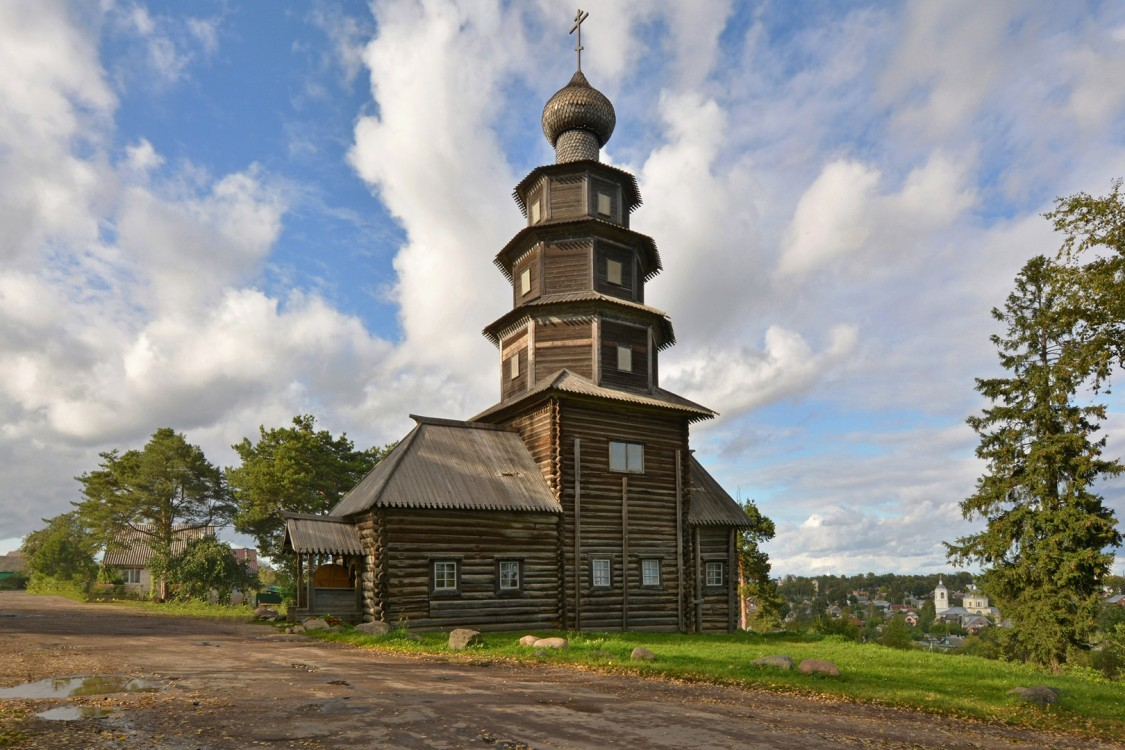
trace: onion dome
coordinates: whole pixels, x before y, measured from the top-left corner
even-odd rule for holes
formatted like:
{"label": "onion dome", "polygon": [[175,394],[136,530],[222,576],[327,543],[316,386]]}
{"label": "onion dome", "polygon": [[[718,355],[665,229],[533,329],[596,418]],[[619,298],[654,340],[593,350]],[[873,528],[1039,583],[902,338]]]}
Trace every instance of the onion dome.
{"label": "onion dome", "polygon": [[610,139],[616,123],[615,111],[608,98],[589,84],[580,69],[574,75],[568,84],[553,95],[545,106],[542,117],[543,132],[556,151],[556,163],[584,160],[598,160],[600,148]]}

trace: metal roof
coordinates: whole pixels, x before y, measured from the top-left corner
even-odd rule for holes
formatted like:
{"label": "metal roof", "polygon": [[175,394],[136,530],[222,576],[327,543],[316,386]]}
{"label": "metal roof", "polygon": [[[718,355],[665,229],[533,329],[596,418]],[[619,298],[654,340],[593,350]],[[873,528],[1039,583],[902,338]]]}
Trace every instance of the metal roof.
{"label": "metal roof", "polygon": [[335,517],[290,513],[284,513],[286,526],[283,548],[292,550],[297,553],[342,554],[364,554],[363,546],[357,529],[347,520]]}
{"label": "metal roof", "polygon": [[701,465],[693,455],[690,459],[689,477],[690,485],[690,507],[688,521],[689,525],[704,526],[748,527],[752,526],[751,520],[738,504]]}
{"label": "metal roof", "polygon": [[330,512],[332,516],[345,517],[379,507],[551,512],[562,512],[540,470],[517,433],[490,425],[412,416],[418,423],[392,452],[375,466]]}
{"label": "metal roof", "polygon": [[[150,525],[137,524],[119,529],[105,551],[102,561],[103,565],[132,568],[144,568],[148,566],[153,553],[149,540],[153,539]],[[179,526],[173,529],[173,538],[171,552],[174,555],[182,553],[190,541],[215,536],[216,526],[191,527]]]}
{"label": "metal roof", "polygon": [[542,379],[532,388],[495,405],[473,417],[472,421],[480,420],[505,410],[528,399],[550,392],[559,392],[611,400],[633,405],[683,412],[692,421],[717,417],[716,412],[666,390],[657,388],[650,392],[638,392],[600,386],[585,377],[574,374],[565,368]]}

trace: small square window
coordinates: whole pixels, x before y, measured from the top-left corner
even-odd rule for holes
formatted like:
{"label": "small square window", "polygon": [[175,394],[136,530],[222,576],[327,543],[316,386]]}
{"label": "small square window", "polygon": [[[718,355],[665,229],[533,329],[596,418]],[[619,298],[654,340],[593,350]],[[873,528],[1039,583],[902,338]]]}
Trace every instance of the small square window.
{"label": "small square window", "polygon": [[457,569],[457,561],[435,561],[433,564],[433,592],[452,592],[458,590]]}
{"label": "small square window", "polygon": [[540,200],[535,200],[530,207],[530,220],[532,224],[539,223],[541,216]]}
{"label": "small square window", "polygon": [[632,349],[628,347],[618,346],[617,349],[617,370],[625,372],[633,372],[632,361]]}
{"label": "small square window", "polygon": [[141,569],[125,569],[123,572],[123,581],[127,584],[141,584]]}
{"label": "small square window", "polygon": [[641,562],[642,586],[651,587],[657,587],[661,585],[660,566],[660,559],[643,559]]}
{"label": "small square window", "polygon": [[521,295],[527,295],[531,290],[530,269],[524,269],[520,274],[520,291]]}
{"label": "small square window", "polygon": [[609,558],[593,558],[591,561],[591,575],[592,587],[601,588],[609,588],[612,584],[611,561]]}
{"label": "small square window", "polygon": [[640,444],[610,441],[610,470],[617,472],[644,473],[644,446]]}
{"label": "small square window", "polygon": [[622,278],[623,266],[620,261],[612,260],[607,260],[607,279],[608,283],[620,286],[623,284]]}
{"label": "small square window", "polygon": [[724,563],[721,561],[709,561],[705,563],[706,586],[711,587],[720,587],[724,585]]}
{"label": "small square window", "polygon": [[609,194],[602,192],[598,192],[597,197],[597,214],[604,216],[610,216],[612,212],[612,202]]}
{"label": "small square window", "polygon": [[498,562],[498,586],[501,591],[510,592],[517,591],[521,588],[520,561],[504,560]]}
{"label": "small square window", "polygon": [[509,362],[510,378],[514,379],[518,378],[520,373],[519,358],[519,353],[517,352],[510,357]]}

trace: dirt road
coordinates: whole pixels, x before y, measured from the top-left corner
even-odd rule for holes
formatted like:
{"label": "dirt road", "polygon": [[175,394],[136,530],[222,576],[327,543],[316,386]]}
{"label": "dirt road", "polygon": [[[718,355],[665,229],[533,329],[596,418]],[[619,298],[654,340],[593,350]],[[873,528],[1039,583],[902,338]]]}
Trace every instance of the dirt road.
{"label": "dirt road", "polygon": [[[822,702],[730,688],[685,685],[548,668],[462,663],[392,656],[280,635],[266,626],[162,617],[104,605],[83,605],[62,599],[0,591],[0,689],[49,678],[105,675],[139,678],[157,692],[109,693],[74,697],[0,699],[0,720],[24,733],[16,748],[239,748],[259,746],[317,748],[720,748],[802,750],[817,748],[1108,748],[1112,745],[935,718],[913,712]],[[66,721],[37,718],[51,708],[64,715],[95,714],[101,717]]]}

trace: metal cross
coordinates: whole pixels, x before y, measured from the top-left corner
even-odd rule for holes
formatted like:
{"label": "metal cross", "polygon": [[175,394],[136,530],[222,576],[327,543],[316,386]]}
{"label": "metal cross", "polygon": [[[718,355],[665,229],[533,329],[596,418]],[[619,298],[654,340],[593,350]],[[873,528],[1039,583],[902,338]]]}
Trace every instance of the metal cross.
{"label": "metal cross", "polygon": [[573,33],[577,30],[577,45],[575,49],[577,53],[577,69],[581,72],[581,53],[583,49],[581,41],[581,25],[588,17],[589,13],[578,9],[577,13],[575,17],[575,22],[569,33]]}

